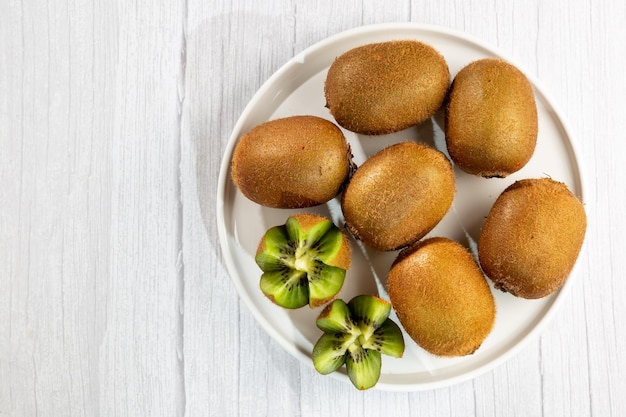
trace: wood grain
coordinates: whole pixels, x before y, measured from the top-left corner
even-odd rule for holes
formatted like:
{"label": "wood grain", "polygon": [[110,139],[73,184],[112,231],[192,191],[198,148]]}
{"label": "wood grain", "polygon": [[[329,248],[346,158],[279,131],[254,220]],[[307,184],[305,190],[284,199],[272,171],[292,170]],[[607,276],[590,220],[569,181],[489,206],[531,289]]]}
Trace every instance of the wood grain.
{"label": "wood grain", "polygon": [[[625,245],[626,168],[621,156],[626,88],[621,72],[626,66],[626,4],[617,0],[594,3],[578,0],[492,2],[444,0],[382,2],[313,0],[157,1],[142,0],[99,2],[52,0],[45,3],[9,0],[0,3],[0,416],[322,416],[326,415],[531,416],[621,416],[625,414],[626,330],[621,321],[625,315],[626,286],[620,272],[626,270]],[[217,236],[216,213],[217,179],[224,149],[239,115],[264,81],[294,55],[326,37],[360,25],[405,20],[462,30],[497,47],[518,62],[546,87],[565,114],[586,174],[585,195],[589,218],[588,238],[567,298],[546,329],[506,363],[470,381],[437,390],[409,393],[358,391],[297,361],[265,333],[239,298],[226,272]]]}
{"label": "wood grain", "polygon": [[180,157],[176,78],[181,70],[179,65],[182,24],[181,5],[118,2],[103,8],[92,3],[60,1],[40,7],[31,2],[3,4],[2,26],[8,25],[2,37],[2,162],[1,166],[2,190],[1,260],[2,300],[0,308],[0,415],[15,416],[182,414],[181,320],[179,311],[181,280],[178,258],[181,249],[178,168]]}

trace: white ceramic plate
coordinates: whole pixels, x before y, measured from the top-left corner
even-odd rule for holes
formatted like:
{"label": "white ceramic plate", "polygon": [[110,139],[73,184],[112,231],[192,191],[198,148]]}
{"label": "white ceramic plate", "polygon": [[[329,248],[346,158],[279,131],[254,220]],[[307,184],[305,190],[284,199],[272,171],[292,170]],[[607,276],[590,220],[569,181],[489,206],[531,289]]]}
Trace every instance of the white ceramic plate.
{"label": "white ceramic plate", "polygon": [[[452,76],[471,61],[484,57],[495,56],[507,59],[523,71],[523,67],[489,46],[464,34],[437,27],[414,24],[383,24],[363,27],[338,34],[310,47],[290,60],[270,78],[254,96],[236,124],[222,160],[217,199],[217,219],[222,250],[227,269],[242,299],[264,329],[291,354],[312,366],[310,351],[321,333],[314,324],[320,310],[307,307],[292,311],[276,306],[263,296],[259,288],[260,270],[254,262],[256,247],[264,232],[271,226],[284,223],[288,215],[297,211],[265,208],[246,199],[236,188],[230,178],[230,161],[233,149],[239,137],[257,124],[276,118],[300,114],[311,114],[334,120],[325,107],[323,86],[328,67],[337,56],[354,47],[368,43],[407,38],[417,39],[435,47],[446,59]],[[557,294],[538,300],[524,300],[493,290],[497,306],[497,315],[494,329],[477,352],[467,357],[444,359],[427,354],[405,334],[406,350],[403,358],[383,357],[382,373],[376,389],[403,391],[414,391],[441,387],[472,378],[497,366],[513,355],[538,333],[555,311],[571,282],[571,278]],[[451,210],[428,236],[448,236],[472,249],[483,221],[491,206],[502,190],[517,179],[547,176],[567,184],[574,193],[583,198],[583,181],[578,159],[567,127],[551,99],[533,78],[528,76],[535,89],[539,118],[539,134],[536,150],[530,162],[520,171],[504,179],[485,179],[465,174],[456,168],[457,193]],[[339,296],[346,301],[361,293],[377,294],[388,299],[384,289],[386,273],[397,252],[384,253],[365,248],[361,244],[353,242],[353,267],[348,271],[344,286]],[[394,134],[380,137],[368,137],[343,130],[353,150],[355,163],[360,164],[369,156],[390,144],[405,140],[426,142],[445,152],[445,140],[442,132],[443,118],[441,112],[423,125]],[[331,216],[338,225],[343,223],[337,199],[325,205],[305,210]],[[332,376],[348,381],[343,369]]]}

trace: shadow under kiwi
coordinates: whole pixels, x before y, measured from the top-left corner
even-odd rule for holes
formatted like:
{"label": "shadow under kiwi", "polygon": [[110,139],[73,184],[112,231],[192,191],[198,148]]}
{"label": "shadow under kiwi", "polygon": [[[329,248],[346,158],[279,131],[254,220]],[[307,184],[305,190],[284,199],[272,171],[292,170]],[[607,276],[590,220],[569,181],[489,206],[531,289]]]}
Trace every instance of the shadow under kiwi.
{"label": "shadow under kiwi", "polygon": [[426,120],[419,124],[397,132],[381,135],[370,135],[356,134],[358,145],[358,151],[355,155],[356,162],[360,164],[373,155],[390,146],[400,143],[410,141],[425,144],[432,147],[436,147],[437,126],[430,117]]}

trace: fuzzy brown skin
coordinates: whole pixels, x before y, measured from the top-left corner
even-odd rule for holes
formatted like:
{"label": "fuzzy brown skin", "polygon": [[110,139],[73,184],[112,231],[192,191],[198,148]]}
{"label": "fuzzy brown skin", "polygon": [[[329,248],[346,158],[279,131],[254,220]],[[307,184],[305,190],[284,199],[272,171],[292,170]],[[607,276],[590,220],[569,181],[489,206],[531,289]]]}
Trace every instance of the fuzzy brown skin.
{"label": "fuzzy brown skin", "polygon": [[448,159],[439,151],[426,145],[412,142],[404,142],[386,148],[367,159],[354,173],[343,194],[341,204],[347,228],[354,236],[373,248],[384,251],[394,250],[407,246],[421,238],[436,226],[450,208],[455,195],[455,182],[453,169]]}
{"label": "fuzzy brown skin", "polygon": [[369,135],[377,135],[395,132],[417,124],[432,116],[441,107],[450,83],[450,75],[446,61],[440,53],[427,44],[413,40],[398,40],[360,46],[350,50],[338,57],[329,69],[325,84],[325,94],[328,108],[338,124],[351,131]]}
{"label": "fuzzy brown skin", "polygon": [[255,127],[240,138],[233,152],[231,176],[238,189],[249,199],[261,205],[276,208],[301,208],[310,207],[325,203],[335,197],[348,177],[352,163],[349,145],[340,129],[333,122],[314,116],[293,116],[263,123]]}
{"label": "fuzzy brown skin", "polygon": [[403,327],[415,342],[427,351],[438,356],[461,356],[468,355],[476,351],[493,328],[496,311],[495,302],[487,281],[471,254],[458,243],[446,238],[431,238],[413,245],[401,252],[389,271],[387,284],[391,302]]}
{"label": "fuzzy brown skin", "polygon": [[487,177],[504,177],[521,169],[532,157],[536,145],[538,130],[537,108],[532,86],[525,76],[514,66],[500,59],[489,58],[476,61],[463,68],[454,78],[445,106],[446,112],[445,132],[448,151],[454,162],[463,170],[471,174]]}
{"label": "fuzzy brown skin", "polygon": [[495,283],[495,287],[519,297],[532,299],[545,297],[560,288],[566,280],[577,259],[583,243],[587,225],[585,210],[583,204],[564,184],[548,178],[519,180],[505,189],[495,202],[486,219],[479,238],[478,249],[480,263],[487,276]]}

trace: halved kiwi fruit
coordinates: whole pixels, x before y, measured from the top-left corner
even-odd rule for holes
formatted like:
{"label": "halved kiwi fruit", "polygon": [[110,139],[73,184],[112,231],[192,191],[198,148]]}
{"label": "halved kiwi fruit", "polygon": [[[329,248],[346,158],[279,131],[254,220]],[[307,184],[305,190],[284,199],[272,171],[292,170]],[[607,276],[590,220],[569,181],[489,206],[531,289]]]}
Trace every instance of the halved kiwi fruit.
{"label": "halved kiwi fruit", "polygon": [[312,308],[320,306],[332,300],[341,289],[351,261],[351,251],[348,239],[332,221],[322,216],[305,213],[291,215],[284,225],[276,226],[269,229],[260,241],[255,258],[257,264],[263,272],[260,281],[260,288],[271,301],[283,307],[293,309],[308,305]]}
{"label": "halved kiwi fruit", "polygon": [[369,389],[377,383],[380,376],[382,361],[381,354],[399,358],[404,354],[404,341],[400,327],[388,318],[391,311],[391,304],[381,298],[370,295],[361,295],[354,298],[347,303],[339,299],[335,300],[324,308],[316,322],[317,326],[324,332],[313,348],[312,357],[316,370],[322,374],[328,374],[335,371],[345,364],[349,378],[355,387],[361,390]]}

